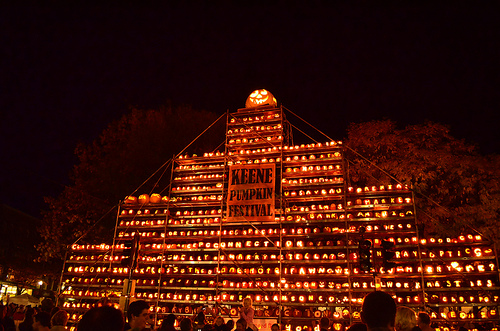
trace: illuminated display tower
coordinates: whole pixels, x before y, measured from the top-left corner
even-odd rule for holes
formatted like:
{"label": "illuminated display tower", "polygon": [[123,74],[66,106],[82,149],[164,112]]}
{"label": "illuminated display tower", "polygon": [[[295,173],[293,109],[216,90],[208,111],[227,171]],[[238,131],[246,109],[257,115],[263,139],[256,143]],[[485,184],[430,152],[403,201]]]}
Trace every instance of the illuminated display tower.
{"label": "illuminated display tower", "polygon": [[[255,310],[255,324],[264,331],[279,320],[285,329],[295,330],[311,326],[323,316],[329,317],[335,330],[343,330],[351,323],[359,321],[362,298],[371,291],[380,289],[393,294],[397,304],[429,312],[433,320],[441,325],[440,329],[466,322],[486,324],[491,328],[498,323],[499,279],[496,254],[491,245],[478,235],[466,234],[457,238],[419,238],[412,191],[399,184],[376,187],[351,188],[346,186],[342,143],[335,141],[295,146],[291,143],[283,110],[268,91],[258,89],[249,96],[245,108],[228,114],[225,151],[196,156],[179,156],[173,161],[171,186],[167,196],[152,194],[126,198],[119,211],[114,242],[108,245],[74,245],[64,270],[64,304],[74,318],[103,298],[117,304],[129,290],[133,298],[149,301],[159,321],[171,312],[179,317],[192,315],[197,306],[204,306],[223,317],[237,319],[243,297],[252,297]],[[138,264],[129,272],[136,252]],[[129,276],[133,281],[130,286],[124,286]],[[140,238],[136,249],[133,239]]]}

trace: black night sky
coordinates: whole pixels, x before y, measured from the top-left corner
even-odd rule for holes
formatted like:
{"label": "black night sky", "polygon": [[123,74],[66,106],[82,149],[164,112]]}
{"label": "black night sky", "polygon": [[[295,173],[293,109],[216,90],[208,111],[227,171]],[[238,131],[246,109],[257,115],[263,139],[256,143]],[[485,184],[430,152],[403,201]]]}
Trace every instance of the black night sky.
{"label": "black night sky", "polygon": [[91,142],[112,121],[128,111],[129,106],[154,107],[170,100],[175,104],[186,103],[218,114],[243,107],[248,94],[259,87],[269,89],[281,103],[335,139],[344,139],[348,123],[389,118],[402,125],[422,123],[428,120],[450,125],[453,135],[478,145],[483,153],[500,153],[498,129],[499,94],[500,22],[495,2],[402,2],[364,6],[341,2],[311,1],[297,2],[281,1],[270,4],[235,5],[238,2],[186,1],[171,2],[167,5],[132,5],[130,1],[120,5],[95,6],[71,5],[49,1],[43,7],[39,2],[23,5],[0,5],[0,130],[1,134],[0,165],[0,202],[38,217],[43,196],[56,195],[68,182],[68,172],[76,161],[73,152],[78,141]]}

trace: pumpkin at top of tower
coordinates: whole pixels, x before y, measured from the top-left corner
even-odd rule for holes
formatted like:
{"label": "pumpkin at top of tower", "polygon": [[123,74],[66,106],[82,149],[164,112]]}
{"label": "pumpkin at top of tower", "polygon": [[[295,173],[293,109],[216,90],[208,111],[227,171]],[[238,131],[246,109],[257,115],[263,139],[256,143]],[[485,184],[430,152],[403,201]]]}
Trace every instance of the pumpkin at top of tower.
{"label": "pumpkin at top of tower", "polygon": [[258,106],[267,105],[276,106],[277,102],[272,93],[264,89],[259,89],[252,92],[247,99],[245,105],[246,108],[256,107]]}

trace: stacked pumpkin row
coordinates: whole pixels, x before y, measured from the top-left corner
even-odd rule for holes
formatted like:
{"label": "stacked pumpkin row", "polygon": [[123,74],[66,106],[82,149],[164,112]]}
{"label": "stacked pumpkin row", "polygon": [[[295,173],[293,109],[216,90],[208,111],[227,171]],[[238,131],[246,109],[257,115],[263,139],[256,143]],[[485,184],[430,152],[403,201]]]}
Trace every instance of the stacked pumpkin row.
{"label": "stacked pumpkin row", "polygon": [[283,125],[279,124],[275,124],[273,125],[258,125],[254,126],[254,125],[249,126],[245,126],[240,128],[229,129],[227,132],[228,135],[245,134],[255,132],[264,131],[268,131],[281,130]]}
{"label": "stacked pumpkin row", "polygon": [[271,114],[255,116],[239,117],[232,117],[229,122],[231,124],[245,124],[255,122],[260,122],[265,121],[276,120],[280,118],[281,114],[277,112]]}
{"label": "stacked pumpkin row", "polygon": [[263,137],[249,138],[245,138],[239,139],[241,138],[234,139],[230,139],[228,143],[231,145],[236,144],[254,144],[266,142],[268,143],[279,142],[283,140],[283,136],[281,135],[276,135],[272,136]]}
{"label": "stacked pumpkin row", "polygon": [[138,204],[143,205],[151,203],[151,204],[168,203],[168,196],[163,196],[163,198],[160,194],[156,193],[154,193],[150,195],[148,194],[142,194],[138,197],[133,196],[129,196],[125,197],[124,202],[126,204]]}
{"label": "stacked pumpkin row", "polygon": [[216,173],[214,174],[208,174],[194,175],[179,177],[174,177],[174,182],[177,181],[190,181],[194,182],[203,181],[210,181],[214,179],[221,179],[226,177],[228,177],[223,174]]}
{"label": "stacked pumpkin row", "polygon": [[219,170],[223,170],[225,164],[221,163],[215,163],[213,164],[199,164],[185,165],[181,165],[177,166],[174,170],[178,172],[181,171],[198,171]]}

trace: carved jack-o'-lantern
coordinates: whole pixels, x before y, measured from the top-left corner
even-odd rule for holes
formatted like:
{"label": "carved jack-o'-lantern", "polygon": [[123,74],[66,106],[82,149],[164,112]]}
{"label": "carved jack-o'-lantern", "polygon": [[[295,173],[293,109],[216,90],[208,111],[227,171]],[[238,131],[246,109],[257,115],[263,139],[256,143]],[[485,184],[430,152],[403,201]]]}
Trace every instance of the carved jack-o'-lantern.
{"label": "carved jack-o'-lantern", "polygon": [[133,196],[127,196],[124,201],[127,204],[133,204],[137,203],[137,197]]}
{"label": "carved jack-o'-lantern", "polygon": [[491,318],[497,318],[498,314],[498,310],[494,308],[489,310],[488,311],[488,317]]}
{"label": "carved jack-o'-lantern", "polygon": [[350,313],[349,309],[345,308],[342,311],[342,317],[346,319],[350,317]]}
{"label": "carved jack-o'-lantern", "polygon": [[247,108],[255,107],[263,105],[269,105],[276,106],[277,102],[273,95],[268,91],[264,89],[260,89],[252,92],[249,96],[246,101],[245,106]]}
{"label": "carved jack-o'-lantern", "polygon": [[141,194],[138,199],[139,203],[144,204],[150,203],[149,202],[150,198],[148,194]]}
{"label": "carved jack-o'-lantern", "polygon": [[160,203],[162,198],[162,196],[161,195],[157,193],[153,193],[150,197],[149,202],[155,204]]}

